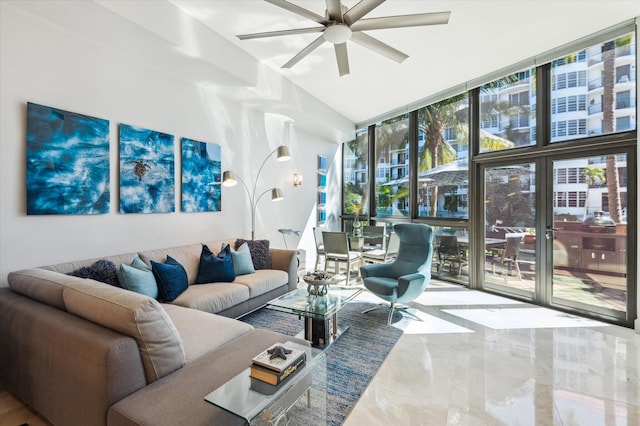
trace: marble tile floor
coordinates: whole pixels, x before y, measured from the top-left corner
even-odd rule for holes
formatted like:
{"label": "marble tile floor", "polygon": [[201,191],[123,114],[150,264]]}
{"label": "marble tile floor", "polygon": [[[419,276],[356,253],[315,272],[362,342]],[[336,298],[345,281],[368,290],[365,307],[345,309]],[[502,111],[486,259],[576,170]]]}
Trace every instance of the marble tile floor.
{"label": "marble tile floor", "polygon": [[[406,315],[392,325],[404,329],[403,334],[346,420],[343,426],[381,425],[640,425],[640,335],[629,329],[595,321],[438,281],[432,281],[432,285],[412,306],[412,310],[422,321],[408,319]],[[361,298],[376,300],[370,293],[363,293]]]}
{"label": "marble tile floor", "polygon": [[[433,280],[431,286],[411,307],[421,321],[395,315],[393,326],[403,328],[403,334],[346,420],[343,426],[382,425],[581,425],[640,425],[640,335],[632,330],[582,318],[450,284]],[[49,424],[0,386],[0,425],[16,426],[26,422],[33,426]],[[365,291],[358,299],[378,302],[376,297]]]}

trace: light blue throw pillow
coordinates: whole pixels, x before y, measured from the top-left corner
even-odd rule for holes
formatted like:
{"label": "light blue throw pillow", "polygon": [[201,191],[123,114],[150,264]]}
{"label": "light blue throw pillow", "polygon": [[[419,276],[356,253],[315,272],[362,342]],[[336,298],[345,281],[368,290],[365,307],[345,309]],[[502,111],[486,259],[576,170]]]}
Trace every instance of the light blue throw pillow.
{"label": "light blue throw pillow", "polygon": [[118,278],[121,285],[125,289],[139,293],[156,299],[158,296],[158,289],[156,281],[152,271],[137,255],[130,264],[132,265],[121,264],[118,273]]}
{"label": "light blue throw pillow", "polygon": [[[255,273],[255,269],[253,263],[250,251],[248,244],[244,243],[236,250],[231,249],[231,255],[233,262],[234,269],[236,276],[250,274]],[[227,245],[225,242],[222,246],[222,250]]]}

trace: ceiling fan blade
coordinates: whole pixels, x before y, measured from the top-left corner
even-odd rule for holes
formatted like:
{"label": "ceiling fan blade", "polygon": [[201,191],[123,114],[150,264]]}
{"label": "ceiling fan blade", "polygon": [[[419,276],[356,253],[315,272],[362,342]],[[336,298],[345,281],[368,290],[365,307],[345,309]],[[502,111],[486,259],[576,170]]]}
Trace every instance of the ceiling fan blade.
{"label": "ceiling fan blade", "polygon": [[370,12],[386,0],[362,0],[354,6],[345,13],[343,17],[344,23],[350,26],[351,25]]}
{"label": "ceiling fan blade", "polygon": [[334,47],[337,63],[338,65],[339,75],[342,76],[349,74],[350,70],[349,69],[349,64],[347,52],[347,47],[345,42],[341,44],[335,44]]}
{"label": "ceiling fan blade", "polygon": [[291,59],[280,68],[290,68],[300,61],[323,43],[326,41],[322,35],[316,39],[311,43],[303,49]]}
{"label": "ceiling fan blade", "polygon": [[342,8],[340,0],[326,0],[326,3],[328,18],[334,21],[339,22],[343,22],[342,12]]}
{"label": "ceiling fan blade", "polygon": [[310,28],[305,28],[285,30],[247,34],[237,35],[240,40],[242,40],[271,37],[280,36],[302,34],[318,32],[322,32],[326,29],[323,27],[314,27]]}
{"label": "ceiling fan blade", "polygon": [[404,53],[372,37],[360,32],[356,32],[352,34],[351,41],[352,41],[362,46],[370,49],[399,63],[403,62],[409,56]]}
{"label": "ceiling fan blade", "polygon": [[284,0],[264,0],[267,2],[274,5],[282,8],[296,14],[304,17],[320,24],[325,25],[329,23],[329,22],[325,17],[318,15],[313,12],[296,5]]}
{"label": "ceiling fan blade", "polygon": [[404,15],[384,17],[365,19],[359,21],[350,26],[352,31],[361,31],[382,29],[432,25],[447,24],[451,12],[446,12],[426,13],[422,14]]}

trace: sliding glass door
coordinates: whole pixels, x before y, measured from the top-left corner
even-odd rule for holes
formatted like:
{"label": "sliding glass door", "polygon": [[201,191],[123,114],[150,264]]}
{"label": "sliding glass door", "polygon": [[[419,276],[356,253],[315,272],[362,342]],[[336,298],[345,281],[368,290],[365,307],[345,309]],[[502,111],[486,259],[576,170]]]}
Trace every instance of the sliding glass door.
{"label": "sliding glass door", "polygon": [[[564,152],[562,158],[543,154],[534,162],[482,166],[484,205],[484,228],[483,243],[484,255],[482,288],[539,304],[622,324],[629,323],[634,315],[635,286],[631,278],[635,267],[626,250],[630,245],[627,218],[631,208],[627,194],[633,190],[628,170],[635,170],[635,158],[627,151],[604,151],[595,149],[581,151],[593,154],[572,156]],[[537,194],[536,188],[541,188],[542,194]]]}

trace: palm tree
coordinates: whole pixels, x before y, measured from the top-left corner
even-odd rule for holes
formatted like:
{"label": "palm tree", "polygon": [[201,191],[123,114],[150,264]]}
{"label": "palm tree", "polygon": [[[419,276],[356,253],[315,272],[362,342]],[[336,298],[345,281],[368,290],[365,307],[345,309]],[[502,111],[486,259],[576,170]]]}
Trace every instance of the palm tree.
{"label": "palm tree", "polygon": [[[361,181],[356,177],[355,182],[344,182],[344,192],[343,196],[344,202],[344,211],[348,214],[354,214],[353,207],[356,203],[366,208],[367,204],[368,185],[370,184],[367,180]],[[347,142],[347,147],[353,154],[358,164],[362,167],[366,166],[368,158],[367,153],[368,148],[367,131],[356,135],[356,139]]]}
{"label": "palm tree", "polygon": [[587,187],[583,218],[586,219],[588,212],[589,189],[599,183],[605,183],[606,179],[605,175],[605,171],[601,168],[597,167],[586,167],[583,173]]}
{"label": "palm tree", "polygon": [[[404,114],[388,120],[376,127],[376,138],[374,158],[374,163],[376,166],[380,164],[380,159],[384,157],[390,161],[389,153],[394,150],[401,150],[406,148],[408,143],[409,125],[408,114]],[[401,196],[397,193],[393,194],[390,187],[381,186],[376,185],[376,192],[379,196],[377,202],[377,208],[384,210],[398,200],[407,197],[408,193]]]}
{"label": "palm tree", "polygon": [[[615,132],[614,99],[615,71],[615,53],[616,41],[605,42],[602,48],[604,77],[603,78],[603,95],[602,99],[603,109],[603,131],[605,134]],[[622,214],[622,210],[620,198],[620,188],[616,155],[611,154],[606,156],[606,175],[607,187],[609,195],[608,204],[610,217],[617,223],[621,223]],[[620,43],[628,42],[631,40],[625,37]]]}
{"label": "palm tree", "polygon": [[[453,128],[458,130],[466,128],[468,122],[466,113],[467,109],[463,104],[468,95],[464,94],[458,95],[438,103],[429,105],[419,110],[418,117],[418,123],[419,129],[426,135],[426,143],[419,155],[418,168],[420,172],[434,168],[441,164],[446,164],[456,159],[457,153],[447,142],[444,138],[444,131],[448,128]],[[431,190],[431,216],[435,216],[437,208],[438,186],[433,186]]]}

